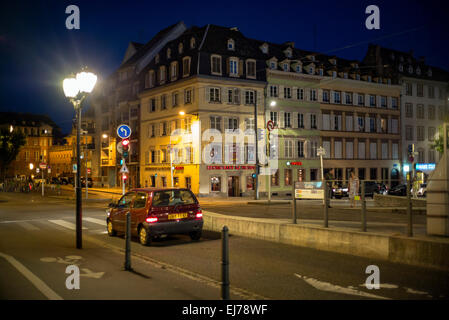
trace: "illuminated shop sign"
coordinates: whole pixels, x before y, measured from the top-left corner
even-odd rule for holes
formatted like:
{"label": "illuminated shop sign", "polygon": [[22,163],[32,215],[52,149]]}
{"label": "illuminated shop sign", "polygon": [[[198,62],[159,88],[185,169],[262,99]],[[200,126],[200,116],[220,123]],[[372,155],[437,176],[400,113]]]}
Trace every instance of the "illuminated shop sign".
{"label": "illuminated shop sign", "polygon": [[207,166],[207,170],[254,170],[255,168],[255,166]]}
{"label": "illuminated shop sign", "polygon": [[434,170],[435,168],[435,163],[417,163],[416,166],[416,170]]}

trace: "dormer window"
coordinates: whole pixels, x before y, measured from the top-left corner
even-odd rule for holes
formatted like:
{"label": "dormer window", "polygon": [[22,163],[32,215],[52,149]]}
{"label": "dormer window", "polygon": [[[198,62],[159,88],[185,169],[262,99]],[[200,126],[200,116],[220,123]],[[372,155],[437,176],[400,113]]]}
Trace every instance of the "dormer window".
{"label": "dormer window", "polygon": [[314,74],[314,68],[315,67],[311,66],[309,68],[309,74]]}
{"label": "dormer window", "polygon": [[421,74],[421,71],[419,67],[417,67],[416,70],[416,74],[419,75]]}
{"label": "dormer window", "polygon": [[410,74],[413,73],[413,68],[414,67],[410,66],[408,67],[408,71]]}
{"label": "dormer window", "polygon": [[354,66],[355,69],[358,69],[359,67],[357,63],[355,63]]}
{"label": "dormer window", "polygon": [[179,43],[178,48],[178,53],[181,54],[183,53],[183,43]]}
{"label": "dormer window", "polygon": [[169,47],[167,50],[167,59],[171,59],[171,50]]}
{"label": "dormer window", "polygon": [[283,66],[283,71],[287,72],[288,70],[289,72],[289,67],[288,63],[284,63]]}
{"label": "dormer window", "polygon": [[285,50],[285,55],[289,58],[293,57],[292,56],[292,52],[291,48],[287,48],[289,49]]}
{"label": "dormer window", "polygon": [[343,75],[344,79],[348,79],[348,73],[344,73]]}
{"label": "dormer window", "polygon": [[233,39],[229,39],[227,43],[227,49],[230,50],[235,50],[235,43]]}
{"label": "dormer window", "polygon": [[401,64],[399,64],[399,71],[402,72],[403,72],[403,65]]}
{"label": "dormer window", "polygon": [[337,72],[336,71],[332,71],[332,77],[335,78],[337,77]]}
{"label": "dormer window", "polygon": [[368,76],[367,79],[368,82],[371,82],[372,81],[372,77],[370,76]]}
{"label": "dormer window", "polygon": [[336,65],[336,59],[331,59],[331,63],[334,65]]}
{"label": "dormer window", "polygon": [[276,62],[272,61],[270,63],[270,68],[271,70],[275,70],[276,68]]}
{"label": "dormer window", "polygon": [[311,60],[311,61],[315,61],[315,56],[310,56]]}
{"label": "dormer window", "polygon": [[193,36],[190,40],[190,47],[191,49],[195,48],[196,42],[194,37]]}
{"label": "dormer window", "polygon": [[297,66],[296,64],[296,72],[301,73],[302,71],[302,67],[299,63]]}
{"label": "dormer window", "polygon": [[321,67],[319,70],[319,75],[322,76],[324,75],[324,71]]}
{"label": "dormer window", "polygon": [[158,53],[155,57],[155,63],[158,64],[160,59],[159,55]]}
{"label": "dormer window", "polygon": [[427,73],[427,74],[430,78],[432,75],[432,71],[429,67],[429,69]]}

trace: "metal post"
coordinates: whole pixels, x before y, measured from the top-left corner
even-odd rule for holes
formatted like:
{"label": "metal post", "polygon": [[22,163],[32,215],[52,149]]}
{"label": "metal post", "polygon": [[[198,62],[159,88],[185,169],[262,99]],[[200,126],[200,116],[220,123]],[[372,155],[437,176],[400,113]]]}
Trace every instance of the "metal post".
{"label": "metal post", "polygon": [[124,177],[125,173],[122,173],[122,195],[126,194],[125,193],[125,182]]}
{"label": "metal post", "polygon": [[327,228],[328,226],[328,200],[329,202],[328,195],[328,186],[326,182],[325,181],[323,186],[324,190],[324,227]]}
{"label": "metal post", "polygon": [[[323,156],[321,151],[320,153],[320,157],[321,173],[321,179],[323,182],[324,184],[324,173],[323,160]],[[324,197],[323,199],[323,204],[324,202]]]}
{"label": "metal post", "polygon": [[82,210],[81,187],[81,174],[80,170],[81,166],[80,155],[80,143],[81,121],[81,102],[78,102],[76,107],[77,131],[76,136],[77,134],[77,142],[76,149],[77,159],[76,182],[76,247],[81,250],[82,247]]}
{"label": "metal post", "polygon": [[86,199],[88,199],[88,176],[87,159],[87,152],[88,154],[87,145],[87,136],[85,136],[85,155],[84,153],[85,159],[85,165],[86,169],[85,167],[86,173]]}
{"label": "metal post", "polygon": [[224,300],[228,300],[230,299],[229,288],[229,251],[228,238],[229,240],[228,231],[228,227],[224,226],[222,230],[222,299]]}
{"label": "metal post", "polygon": [[362,232],[366,232],[367,231],[366,224],[366,210],[365,191],[365,182],[366,181],[362,180],[361,191],[361,220],[362,224],[361,229]]}
{"label": "metal post", "polygon": [[295,224],[297,223],[297,215],[296,217],[297,205],[295,195],[295,185],[293,182],[292,195],[292,223]]}
{"label": "metal post", "polygon": [[255,152],[256,168],[255,173],[256,173],[254,181],[253,181],[255,189],[255,200],[259,200],[259,186],[258,182],[259,170],[259,166],[258,145],[258,134],[257,129],[258,131],[257,112],[257,91],[254,91],[254,99],[255,97],[254,104],[254,121],[255,141]]}
{"label": "metal post", "polygon": [[125,270],[131,271],[131,257],[130,253],[131,249],[131,213],[128,211],[126,214],[126,226],[125,245]]}
{"label": "metal post", "polygon": [[407,235],[408,237],[412,237],[413,235],[413,229],[412,212],[412,208],[411,189],[411,181],[412,177],[410,176],[407,182]]}
{"label": "metal post", "polygon": [[44,180],[45,182],[44,177],[44,169],[42,169],[42,197],[44,197]]}

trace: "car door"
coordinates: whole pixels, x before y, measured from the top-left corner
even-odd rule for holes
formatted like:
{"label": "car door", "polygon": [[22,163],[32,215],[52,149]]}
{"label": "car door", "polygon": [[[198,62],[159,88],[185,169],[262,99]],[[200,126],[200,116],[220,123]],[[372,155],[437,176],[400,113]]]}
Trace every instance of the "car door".
{"label": "car door", "polygon": [[126,215],[131,209],[132,202],[134,198],[135,194],[135,192],[129,192],[122,196],[118,202],[117,209],[115,216],[115,224],[118,231],[125,232],[126,222]]}
{"label": "car door", "polygon": [[143,191],[138,191],[135,196],[131,211],[131,230],[132,234],[137,235],[137,228],[140,223],[144,221],[147,216],[147,212],[148,208],[147,204],[148,200],[148,193]]}

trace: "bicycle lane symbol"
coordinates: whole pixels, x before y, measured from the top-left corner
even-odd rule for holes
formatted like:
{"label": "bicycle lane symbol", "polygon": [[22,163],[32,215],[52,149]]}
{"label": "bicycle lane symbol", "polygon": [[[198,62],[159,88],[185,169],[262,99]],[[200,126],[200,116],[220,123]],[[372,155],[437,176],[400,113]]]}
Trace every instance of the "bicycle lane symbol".
{"label": "bicycle lane symbol", "polygon": [[[60,264],[73,265],[79,266],[83,262],[80,260],[84,259],[80,256],[73,256],[69,255],[71,256],[65,256],[65,258],[57,257],[44,257],[39,260],[46,263],[51,263],[55,262]],[[81,275],[80,276],[89,278],[93,278],[98,279],[102,277],[105,273],[106,272],[94,272],[87,268],[80,268],[80,270],[84,272],[79,274]]]}

